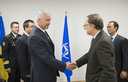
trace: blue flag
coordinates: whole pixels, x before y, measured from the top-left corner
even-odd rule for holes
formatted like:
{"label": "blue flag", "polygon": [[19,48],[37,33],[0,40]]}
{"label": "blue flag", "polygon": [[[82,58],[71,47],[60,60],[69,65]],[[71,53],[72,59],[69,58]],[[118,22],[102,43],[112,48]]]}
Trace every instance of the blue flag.
{"label": "blue flag", "polygon": [[[67,16],[65,16],[65,22],[64,27],[63,38],[62,51],[62,62],[71,62],[70,48],[69,43],[68,29],[67,18]],[[68,70],[66,68],[64,72],[67,77],[68,82],[70,82],[70,76],[72,76],[72,70]]]}
{"label": "blue flag", "polygon": [[0,54],[2,54],[2,40],[5,35],[4,26],[2,16],[0,16]]}
{"label": "blue flag", "polygon": [[[3,21],[1,14],[1,11],[0,14],[0,55],[2,55],[2,40],[5,35],[5,33]],[[8,76],[8,74],[4,67],[4,64],[2,58],[0,58],[0,70],[1,78],[5,80],[7,81],[5,82],[7,82]]]}

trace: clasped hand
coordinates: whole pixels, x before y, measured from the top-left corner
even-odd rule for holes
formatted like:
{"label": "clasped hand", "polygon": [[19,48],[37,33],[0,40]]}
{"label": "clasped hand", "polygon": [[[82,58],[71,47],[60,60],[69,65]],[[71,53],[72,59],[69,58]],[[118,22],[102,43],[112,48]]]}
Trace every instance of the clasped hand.
{"label": "clasped hand", "polygon": [[76,69],[77,63],[75,62],[69,63],[71,62],[66,62],[66,69],[72,70]]}

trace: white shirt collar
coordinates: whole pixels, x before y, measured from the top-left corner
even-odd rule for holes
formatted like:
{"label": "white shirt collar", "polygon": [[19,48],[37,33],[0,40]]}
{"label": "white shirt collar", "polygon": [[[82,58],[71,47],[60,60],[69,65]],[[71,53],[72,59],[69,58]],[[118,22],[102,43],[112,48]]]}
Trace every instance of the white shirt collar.
{"label": "white shirt collar", "polygon": [[111,40],[114,41],[115,37],[116,39],[117,33],[114,35],[110,37],[114,38]]}
{"label": "white shirt collar", "polygon": [[28,36],[30,35],[28,34],[27,34],[24,30],[24,33]]}
{"label": "white shirt collar", "polygon": [[101,30],[100,30],[92,37],[95,39],[97,35],[98,35]]}
{"label": "white shirt collar", "polygon": [[36,26],[41,30],[43,31],[41,32],[45,32],[45,30],[44,30],[37,25]]}
{"label": "white shirt collar", "polygon": [[12,33],[16,38],[17,35],[12,32]]}

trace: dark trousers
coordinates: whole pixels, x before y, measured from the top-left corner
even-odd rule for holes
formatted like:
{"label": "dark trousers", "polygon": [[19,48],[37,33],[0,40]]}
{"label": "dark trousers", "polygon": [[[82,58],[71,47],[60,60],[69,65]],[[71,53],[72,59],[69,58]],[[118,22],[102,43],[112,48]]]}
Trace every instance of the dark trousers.
{"label": "dark trousers", "polygon": [[20,72],[19,68],[11,68],[11,74],[10,72],[8,82],[20,82],[21,78],[20,80]]}

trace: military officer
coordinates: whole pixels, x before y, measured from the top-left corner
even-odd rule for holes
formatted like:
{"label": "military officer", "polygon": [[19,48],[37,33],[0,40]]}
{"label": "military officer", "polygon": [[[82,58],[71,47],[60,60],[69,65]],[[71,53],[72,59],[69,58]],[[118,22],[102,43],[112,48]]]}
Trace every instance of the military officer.
{"label": "military officer", "polygon": [[12,22],[10,26],[11,27],[11,31],[10,34],[7,35],[3,38],[2,43],[2,52],[4,64],[5,68],[9,75],[9,77],[8,82],[20,82],[20,73],[17,60],[17,56],[15,47],[15,43],[17,39],[22,35],[18,34],[19,32],[19,23],[17,22]]}

